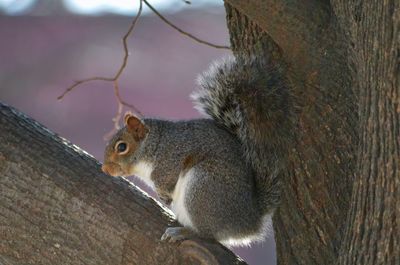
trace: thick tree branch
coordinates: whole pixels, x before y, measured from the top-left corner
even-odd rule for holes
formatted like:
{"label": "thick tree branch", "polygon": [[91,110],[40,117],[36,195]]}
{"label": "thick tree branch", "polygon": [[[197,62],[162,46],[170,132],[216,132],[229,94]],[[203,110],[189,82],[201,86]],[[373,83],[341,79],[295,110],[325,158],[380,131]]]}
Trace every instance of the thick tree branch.
{"label": "thick tree branch", "polygon": [[208,242],[197,240],[184,241],[180,244],[161,243],[159,239],[168,225],[174,224],[172,217],[157,202],[140,191],[130,183],[120,178],[112,178],[101,173],[99,163],[85,152],[14,109],[0,103],[0,263],[5,264],[245,264],[228,250],[216,242]]}

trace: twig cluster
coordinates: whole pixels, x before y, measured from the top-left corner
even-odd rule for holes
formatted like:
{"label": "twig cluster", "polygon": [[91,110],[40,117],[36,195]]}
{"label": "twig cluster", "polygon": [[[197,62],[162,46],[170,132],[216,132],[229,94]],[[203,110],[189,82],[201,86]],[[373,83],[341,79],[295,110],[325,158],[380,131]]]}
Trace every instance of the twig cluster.
{"label": "twig cluster", "polygon": [[[102,81],[113,82],[114,92],[118,105],[118,109],[116,114],[113,120],[114,126],[113,130],[108,133],[104,138],[107,138],[115,133],[120,127],[119,125],[122,115],[123,108],[124,106],[131,109],[138,115],[143,118],[143,115],[135,106],[124,101],[120,95],[118,82],[119,78],[122,74],[127,64],[129,55],[128,44],[128,38],[131,36],[134,29],[140,16],[141,16],[143,8],[143,3],[155,14],[164,22],[182,34],[198,42],[215,48],[222,49],[230,49],[228,46],[218,45],[202,40],[187,32],[181,29],[168,20],[162,15],[146,0],[139,0],[139,6],[138,11],[136,15],[132,21],[130,26],[125,34],[122,39],[124,52],[124,56],[121,65],[118,70],[116,74],[112,77],[108,77],[96,76],[80,80],[74,82],[74,84],[65,89],[65,91],[56,99],[60,100],[77,87],[82,84],[93,81]],[[185,1],[189,4],[191,2]]]}

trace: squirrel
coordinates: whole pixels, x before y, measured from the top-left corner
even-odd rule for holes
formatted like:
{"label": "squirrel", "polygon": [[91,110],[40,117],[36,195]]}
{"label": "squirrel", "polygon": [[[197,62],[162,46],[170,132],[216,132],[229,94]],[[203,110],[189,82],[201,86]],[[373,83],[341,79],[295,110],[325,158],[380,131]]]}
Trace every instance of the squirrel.
{"label": "squirrel", "polygon": [[129,113],[124,116],[125,126],[116,133],[107,145],[102,170],[111,176],[123,176],[136,175],[157,192],[162,202],[169,204],[177,219],[183,227],[168,227],[161,239],[171,242],[175,242],[197,236],[204,238],[212,238],[226,245],[246,245],[263,239],[271,223],[271,218],[275,208],[279,205],[281,192],[280,183],[293,131],[290,87],[281,67],[269,62],[266,57],[248,56],[231,56],[213,64],[198,79],[198,88],[192,95],[196,108],[212,118],[179,121],[172,121],[147,118],[141,119]]}

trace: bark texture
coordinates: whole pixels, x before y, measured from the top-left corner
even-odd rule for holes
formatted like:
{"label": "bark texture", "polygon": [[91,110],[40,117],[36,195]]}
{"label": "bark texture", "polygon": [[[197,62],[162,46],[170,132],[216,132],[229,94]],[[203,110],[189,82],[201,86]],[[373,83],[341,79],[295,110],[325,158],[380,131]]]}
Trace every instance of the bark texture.
{"label": "bark texture", "polygon": [[[295,143],[290,153],[287,172],[281,175],[284,180],[282,205],[273,217],[279,264],[367,264],[400,264],[400,12],[400,0],[311,0],[307,1],[293,0],[250,1],[226,0],[227,21],[233,53],[254,53],[268,57],[287,71],[296,105],[297,133]],[[0,264],[166,264],[240,264],[238,260],[219,245],[212,242],[186,241],[179,246],[160,243],[158,239],[172,219],[157,204],[121,179],[112,179],[100,173],[98,164],[90,156],[5,105],[0,110],[0,210]]]}
{"label": "bark texture", "polygon": [[228,26],[234,53],[256,53],[271,57],[278,63],[286,66],[293,88],[293,92],[297,105],[298,134],[295,145],[290,153],[288,173],[285,177],[282,204],[274,217],[274,228],[277,247],[278,264],[333,264],[337,257],[343,233],[342,231],[349,205],[355,165],[354,161],[357,139],[356,98],[351,87],[352,81],[351,71],[347,66],[347,52],[346,43],[330,6],[326,1],[244,1],[228,0],[226,5]]}
{"label": "bark texture", "polygon": [[400,264],[400,92],[400,0],[371,0],[369,1],[334,1],[335,11],[343,26],[351,42],[352,63],[357,70],[355,84],[358,88],[360,124],[357,166],[357,172],[354,184],[349,215],[346,225],[345,235],[338,264],[379,264],[391,265]]}
{"label": "bark texture", "polygon": [[400,189],[400,132],[399,80],[400,76],[400,2],[396,0],[336,1],[288,1],[284,0],[252,1],[226,0],[227,20],[234,53],[258,53],[286,66],[297,104],[298,132],[297,139],[289,158],[288,173],[285,177],[282,205],[275,215],[274,224],[279,264],[400,264]]}
{"label": "bark texture", "polygon": [[245,264],[231,252],[216,242],[208,242],[197,240],[190,240],[177,244],[164,243],[159,240],[166,227],[175,223],[170,214],[159,204],[122,178],[113,178],[102,173],[98,162],[86,153],[14,109],[0,103],[0,265],[29,264],[184,264]]}

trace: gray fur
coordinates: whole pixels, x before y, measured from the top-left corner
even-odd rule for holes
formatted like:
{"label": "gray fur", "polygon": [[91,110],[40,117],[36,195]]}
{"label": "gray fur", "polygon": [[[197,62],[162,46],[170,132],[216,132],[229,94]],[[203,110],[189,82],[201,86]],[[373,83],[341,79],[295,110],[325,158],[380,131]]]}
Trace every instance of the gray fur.
{"label": "gray fur", "polygon": [[251,236],[258,239],[263,231],[263,213],[259,211],[252,168],[243,158],[241,143],[239,142],[237,137],[211,119],[204,119],[175,122],[151,119],[143,120],[150,132],[139,148],[135,153],[135,160],[144,160],[155,164],[154,170],[151,177],[157,189],[164,192],[164,196],[173,192],[185,160],[189,155],[195,158],[192,167],[194,174],[194,183],[187,192],[185,202],[197,234],[203,237],[215,238],[220,241],[226,241],[232,238],[239,239]]}
{"label": "gray fur", "polygon": [[207,114],[218,123],[224,126],[237,136],[242,145],[242,151],[247,161],[255,171],[254,177],[256,182],[258,196],[260,204],[260,208],[263,213],[270,213],[278,206],[280,199],[280,176],[285,166],[285,162],[288,150],[293,133],[291,99],[287,82],[280,67],[264,60],[264,57],[236,57],[229,57],[212,65],[209,70],[203,73],[198,79],[199,89],[192,95],[197,109]]}
{"label": "gray fur", "polygon": [[[147,161],[153,165],[153,170],[150,176],[159,195],[165,202],[170,202],[179,177],[185,176],[184,172],[191,170],[193,178],[185,191],[184,203],[193,225],[192,230],[203,237],[211,237],[223,242],[248,243],[262,238],[271,215],[279,203],[280,196],[279,177],[282,173],[290,139],[292,134],[290,99],[288,86],[279,68],[260,59],[240,57],[236,60],[232,57],[212,65],[209,70],[199,77],[198,82],[200,87],[193,95],[197,108],[212,118],[176,122],[151,119],[147,119],[143,121],[148,130],[146,137],[138,143],[128,139],[137,147],[134,152],[113,162],[121,165],[134,164],[140,161]],[[114,138],[106,151],[106,163],[116,142],[121,138],[131,137],[124,127]],[[169,229],[164,236],[168,238],[176,236],[176,230]]]}

